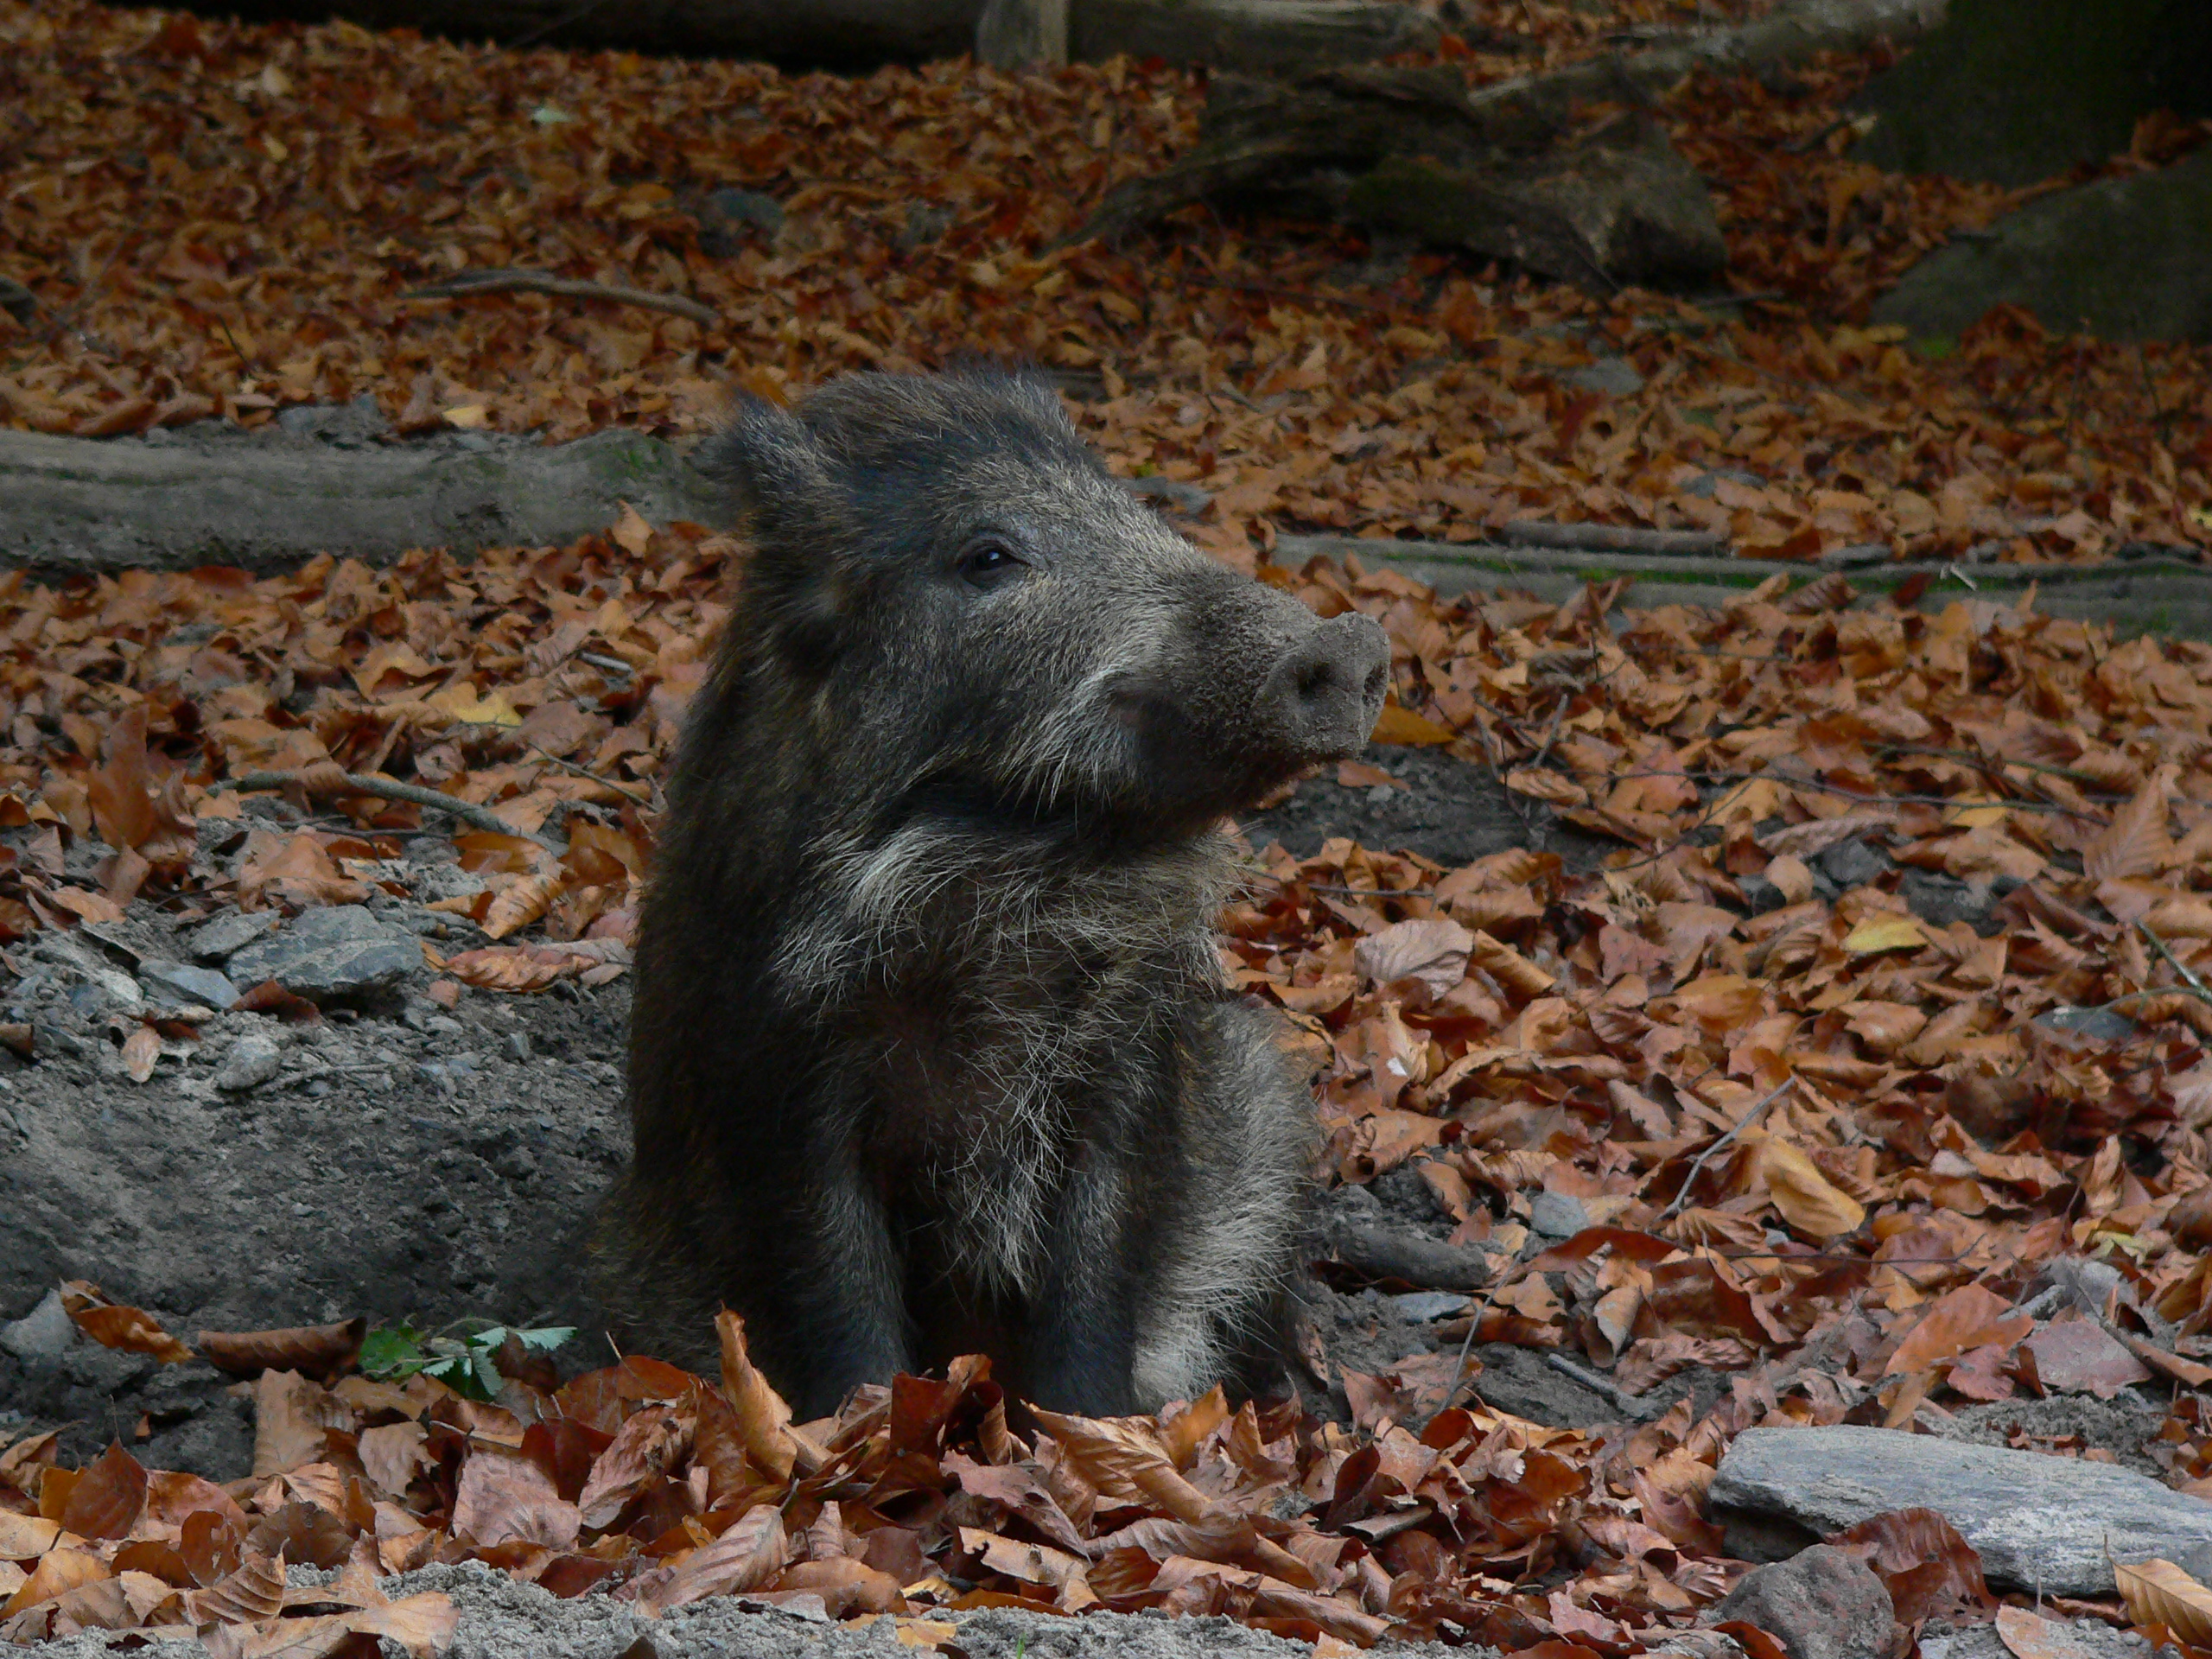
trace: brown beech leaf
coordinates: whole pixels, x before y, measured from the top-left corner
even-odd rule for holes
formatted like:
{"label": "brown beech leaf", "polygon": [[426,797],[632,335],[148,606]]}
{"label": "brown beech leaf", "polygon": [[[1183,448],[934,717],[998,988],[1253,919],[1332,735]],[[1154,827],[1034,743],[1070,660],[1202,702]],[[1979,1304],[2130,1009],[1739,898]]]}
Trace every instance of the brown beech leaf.
{"label": "brown beech leaf", "polygon": [[2088,1393],[2101,1400],[2113,1400],[2126,1389],[2152,1378],[2152,1370],[2097,1321],[2084,1319],[2051,1321],[2020,1343],[2020,1352],[2032,1366],[2031,1382],[2044,1393]]}
{"label": "brown beech leaf", "polygon": [[1211,1514],[1210,1500],[1179,1472],[1156,1433],[1141,1419],[1100,1420],[1053,1413],[1033,1407],[1033,1414],[1085,1479],[1102,1494],[1125,1501],[1150,1503],[1179,1521],[1199,1522]]}
{"label": "brown beech leaf", "polygon": [[372,1638],[380,1638],[397,1643],[413,1659],[430,1659],[450,1649],[460,1626],[460,1610],[445,1593],[427,1592],[334,1616],[334,1623],[348,1632]]}
{"label": "brown beech leaf", "polygon": [[2116,1564],[2114,1572],[2119,1594],[2132,1620],[2138,1625],[2162,1624],[2182,1639],[2199,1648],[2212,1647],[2212,1590],[2175,1564],[2159,1558],[2144,1562]]}
{"label": "brown beech leaf", "polygon": [[2032,1317],[2012,1312],[2011,1304],[1994,1293],[1977,1285],[1967,1285],[1945,1294],[1922,1313],[1885,1367],[1885,1375],[1913,1375],[1970,1349],[1994,1344],[2006,1347],[2017,1343],[2034,1327]]}
{"label": "brown beech leaf", "polygon": [[1898,1623],[1911,1627],[1931,1617],[1961,1612],[1981,1615],[1995,1603],[1985,1580],[1979,1554],[1942,1513],[1925,1508],[1885,1511],[1854,1525],[1827,1541],[1862,1556],[1889,1588]]}
{"label": "brown beech leaf", "polygon": [[112,1442],[105,1453],[85,1468],[57,1517],[65,1530],[92,1539],[120,1539],[128,1535],[146,1504],[148,1471],[118,1443]]}
{"label": "brown beech leaf", "polygon": [[809,1471],[822,1465],[823,1453],[791,1428],[791,1409],[750,1360],[746,1345],[742,1318],[726,1308],[716,1314],[716,1326],[723,1390],[735,1414],[736,1425],[747,1459],[773,1481],[789,1479],[795,1465],[803,1465]]}
{"label": "brown beech leaf", "polygon": [[1361,973],[1374,983],[1385,984],[1405,978],[1420,979],[1433,996],[1440,997],[1463,979],[1475,937],[1458,923],[1446,918],[1428,918],[1396,923],[1358,941],[1353,957]]}
{"label": "brown beech leaf", "polygon": [[1386,702],[1369,741],[1378,745],[1405,746],[1430,746],[1448,744],[1458,741],[1460,734],[1427,716],[1402,709],[1393,701]]}
{"label": "brown beech leaf", "polygon": [[196,1338],[201,1356],[219,1369],[238,1376],[251,1377],[269,1370],[294,1371],[327,1382],[348,1370],[359,1351],[367,1327],[365,1317],[334,1324],[244,1332],[200,1332]]}
{"label": "brown beech leaf", "polygon": [[134,1083],[143,1084],[150,1080],[162,1052],[161,1034],[149,1026],[142,1025],[133,1028],[122,1045],[121,1058],[125,1073]]}
{"label": "brown beech leaf", "polygon": [[365,1474],[378,1490],[395,1498],[404,1498],[417,1474],[431,1460],[423,1445],[429,1431],[418,1421],[404,1421],[365,1428],[359,1437],[358,1453]]}
{"label": "brown beech leaf", "polygon": [[456,1535],[467,1535],[482,1548],[516,1540],[563,1550],[576,1542],[581,1523],[578,1507],[562,1499],[551,1477],[522,1453],[495,1446],[477,1446],[461,1465],[449,1526]]}
{"label": "brown beech leaf", "polygon": [[2024,1608],[2007,1606],[1998,1609],[1994,1624],[2002,1643],[2018,1659],[2082,1659],[2084,1650],[2066,1624],[2048,1620]]}
{"label": "brown beech leaf", "polygon": [[2170,864],[2175,849],[2167,832],[2168,799],[2175,778],[2168,768],[2161,768],[2115,813],[2110,824],[2081,849],[2084,872],[2091,880],[2099,881],[2157,874]]}
{"label": "brown beech leaf", "polygon": [[1792,1228],[1808,1236],[1825,1240],[1855,1232],[1866,1219],[1866,1207],[1830,1183],[1808,1155],[1778,1136],[1758,1135],[1755,1185],[1763,1185],[1776,1209]]}
{"label": "brown beech leaf", "polygon": [[323,1454],[327,1428],[351,1421],[351,1414],[315,1382],[295,1371],[266,1370],[253,1382],[256,1422],[253,1474],[259,1478],[278,1473],[317,1461]]}
{"label": "brown beech leaf", "polygon": [[651,1617],[709,1596],[736,1594],[761,1586],[782,1570],[789,1560],[789,1546],[780,1512],[776,1505],[765,1503],[753,1506],[719,1537],[670,1567],[653,1570],[636,1580],[632,1593],[639,1610]]}
{"label": "brown beech leaf", "polygon": [[560,894],[566,878],[566,873],[557,868],[517,876],[494,893],[481,925],[485,934],[494,940],[501,939],[543,917]]}
{"label": "brown beech leaf", "polygon": [[58,1597],[75,1588],[111,1577],[111,1567],[92,1553],[67,1547],[49,1549],[39,1558],[28,1577],[0,1606],[0,1622],[10,1618],[25,1608]]}
{"label": "brown beech leaf", "polygon": [[70,1281],[74,1289],[65,1287],[65,1303],[75,1325],[89,1338],[105,1347],[150,1355],[166,1363],[187,1363],[194,1357],[193,1351],[180,1339],[165,1331],[151,1315],[136,1307],[110,1302],[93,1287],[79,1281]]}
{"label": "brown beech leaf", "polygon": [[281,1554],[272,1557],[249,1551],[232,1571],[210,1586],[192,1592],[186,1598],[194,1624],[202,1625],[245,1624],[276,1618],[283,1610],[286,1590],[285,1563]]}

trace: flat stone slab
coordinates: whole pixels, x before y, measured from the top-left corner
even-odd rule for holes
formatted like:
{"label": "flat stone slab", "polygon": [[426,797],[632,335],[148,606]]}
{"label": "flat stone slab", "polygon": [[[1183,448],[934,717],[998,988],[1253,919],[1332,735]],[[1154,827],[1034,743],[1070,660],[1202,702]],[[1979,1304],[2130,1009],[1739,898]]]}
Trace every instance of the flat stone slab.
{"label": "flat stone slab", "polygon": [[400,926],[386,922],[359,905],[311,908],[229,957],[226,976],[234,984],[250,987],[270,979],[308,999],[353,996],[390,988],[427,970],[418,938]]}
{"label": "flat stone slab", "polygon": [[139,962],[138,979],[142,987],[186,1002],[204,1005],[219,1011],[229,1008],[241,995],[238,988],[223,974],[210,969],[149,957]]}
{"label": "flat stone slab", "polygon": [[1885,1429],[1842,1425],[1802,1428],[1753,1428],[1742,1433],[1724,1457],[1710,1491],[1712,1507],[1788,1519],[1824,1536],[1894,1509],[1924,1507],[1942,1512],[1980,1554],[1986,1576],[1993,1586],[2074,1596],[2110,1596],[2115,1590],[2113,1566],[2163,1557],[2201,1576],[2212,1567],[2212,1505],[2120,1467],[2016,1450],[1978,1446]]}

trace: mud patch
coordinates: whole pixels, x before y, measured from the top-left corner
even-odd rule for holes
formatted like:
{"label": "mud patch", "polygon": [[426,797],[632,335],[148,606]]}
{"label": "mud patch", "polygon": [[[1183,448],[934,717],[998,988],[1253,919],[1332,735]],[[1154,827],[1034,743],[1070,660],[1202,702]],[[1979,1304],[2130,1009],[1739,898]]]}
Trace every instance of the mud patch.
{"label": "mud patch", "polygon": [[1387,774],[1395,783],[1347,785],[1332,770],[1301,782],[1289,798],[1265,811],[1248,815],[1239,824],[1257,849],[1276,840],[1296,856],[1310,856],[1330,837],[1346,836],[1376,850],[1411,850],[1450,869],[1515,846],[1556,853],[1575,871],[1592,868],[1623,844],[1561,823],[1547,804],[1510,792],[1491,772],[1436,747],[1370,747],[1362,762]]}

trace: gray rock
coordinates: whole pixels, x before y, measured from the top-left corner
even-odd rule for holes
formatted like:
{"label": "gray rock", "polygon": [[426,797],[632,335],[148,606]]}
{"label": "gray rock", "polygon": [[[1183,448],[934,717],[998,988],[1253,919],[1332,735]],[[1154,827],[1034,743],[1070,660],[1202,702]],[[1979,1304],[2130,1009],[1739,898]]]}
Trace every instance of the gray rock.
{"label": "gray rock", "polygon": [[2139,1023],[2118,1010],[2094,1006],[2082,1007],[2068,1006],[2049,1010],[2035,1018],[2034,1023],[2045,1029],[2087,1038],[2099,1043],[2119,1044],[2130,1040],[2139,1028]]}
{"label": "gray rock", "polygon": [[2212,287],[2202,276],[2212,257],[2212,150],[2207,149],[2158,172],[2105,180],[2047,195],[1997,222],[1983,238],[1956,240],[1922,259],[1872,308],[1874,321],[1903,326],[1917,337],[1956,336],[2001,302],[2022,305],[2054,333],[2083,330],[2108,340],[2212,340]]}
{"label": "gray rock", "polygon": [[235,952],[264,936],[282,919],[281,913],[271,909],[256,912],[228,911],[217,916],[185,936],[188,952],[201,963],[219,963]]}
{"label": "gray rock", "polygon": [[[454,864],[425,864],[411,867],[408,877],[412,892],[426,905],[455,898],[471,897],[485,889],[487,884],[483,878]],[[443,913],[426,911],[420,912],[434,922],[442,922],[452,925],[468,925],[462,918],[448,916]]]}
{"label": "gray rock", "polygon": [[282,1065],[282,1046],[275,1038],[256,1031],[239,1037],[228,1052],[213,1078],[218,1089],[239,1093],[269,1082],[277,1075]]}
{"label": "gray rock", "polygon": [[1769,480],[1756,474],[1737,468],[1721,467],[1699,474],[1682,486],[1683,493],[1711,500],[1716,494],[1719,481],[1732,480],[1751,488],[1764,488]]}
{"label": "gray rock", "polygon": [[1628,360],[1615,355],[1599,359],[1589,365],[1564,371],[1557,377],[1563,384],[1581,391],[1598,392],[1611,397],[1631,397],[1642,390],[1645,381]]}
{"label": "gray rock", "polygon": [[1464,1312],[1469,1305],[1470,1298],[1463,1294],[1445,1292],[1422,1291],[1390,1297],[1391,1304],[1402,1317],[1414,1322],[1430,1322]]}
{"label": "gray rock", "polygon": [[1971,884],[1944,874],[1907,866],[1897,891],[1916,915],[1938,927],[1947,928],[1955,921],[1963,920],[1985,937],[2001,930],[2001,925],[1990,915],[1993,895],[1987,885]]}
{"label": "gray rock", "polygon": [[2212,1554],[2212,1504],[2118,1467],[2005,1448],[1974,1446],[1885,1429],[1839,1425],[1797,1429],[1756,1428],[1744,1432],[1725,1455],[1710,1491],[1714,1510],[1784,1518],[1823,1536],[1890,1510],[1925,1506],[1943,1513],[1980,1554],[1993,1586],[2068,1595],[2108,1596],[2114,1592],[2113,1565],[2160,1557],[2182,1563]]}
{"label": "gray rock", "polygon": [[734,256],[744,245],[745,232],[755,232],[762,240],[772,242],[781,232],[786,220],[784,208],[775,198],[760,192],[725,187],[711,192],[702,204],[698,213],[700,249],[712,257],[725,258]]}
{"label": "gray rock", "polygon": [[1879,118],[1853,150],[1853,160],[1887,169],[2025,186],[2126,150],[2136,121],[2145,111],[2167,107],[2187,118],[2208,113],[2202,5],[2192,0],[1953,0],[1941,23],[1867,85],[1852,103]]}
{"label": "gray rock", "polygon": [[1845,891],[1871,882],[1891,868],[1890,859],[1857,837],[1836,843],[1819,855],[1816,861],[1821,872]]}
{"label": "gray rock", "polygon": [[238,1001],[240,992],[225,975],[213,969],[154,958],[141,961],[138,976],[141,985],[178,1001],[203,1005],[217,1010],[227,1009]]}
{"label": "gray rock", "polygon": [[1778,887],[1761,874],[1747,874],[1738,878],[1738,885],[1751,913],[1759,914],[1786,907],[1790,901]]}
{"label": "gray rock", "polygon": [[957,220],[957,215],[952,209],[921,202],[909,204],[904,224],[893,240],[903,251],[911,252],[941,238]]}
{"label": "gray rock", "polygon": [[59,1290],[49,1290],[27,1316],[0,1326],[0,1347],[18,1359],[54,1358],[62,1354],[76,1341],[76,1326],[64,1307]]}
{"label": "gray rock", "polygon": [[1793,1659],[1887,1659],[1897,1629],[1892,1600],[1882,1580],[1859,1558],[1840,1548],[1822,1545],[1808,1548],[1789,1560],[1755,1568],[1704,1616],[1706,1624],[1742,1619],[1777,1637]]}
{"label": "gray rock", "polygon": [[347,997],[389,988],[427,971],[420,945],[410,930],[378,918],[363,906],[344,906],[308,909],[279,929],[232,955],[226,968],[232,981],[250,986],[270,979],[310,1000]]}
{"label": "gray rock", "polygon": [[1530,1200],[1530,1227],[1534,1232],[1548,1238],[1561,1239],[1572,1237],[1591,1225],[1587,1211],[1578,1198],[1548,1192],[1538,1192]]}
{"label": "gray rock", "polygon": [[40,934],[30,952],[35,959],[54,965],[63,982],[72,982],[73,1001],[82,1018],[92,1019],[111,1008],[127,1014],[141,1014],[146,1005],[140,986],[130,975],[112,965],[82,942],[66,933],[48,931]]}
{"label": "gray rock", "polygon": [[344,404],[297,405],[282,410],[276,418],[279,429],[293,437],[323,442],[340,448],[361,448],[391,435],[393,430],[373,394],[365,393]]}

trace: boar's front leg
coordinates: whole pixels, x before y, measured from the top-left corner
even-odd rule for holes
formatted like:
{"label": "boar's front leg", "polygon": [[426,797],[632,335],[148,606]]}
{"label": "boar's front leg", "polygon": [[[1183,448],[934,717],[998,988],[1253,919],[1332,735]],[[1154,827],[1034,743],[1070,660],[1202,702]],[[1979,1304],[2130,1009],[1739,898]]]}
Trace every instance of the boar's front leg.
{"label": "boar's front leg", "polygon": [[1127,1241],[1131,1202],[1122,1159],[1096,1144],[1087,1147],[1068,1178],[1051,1234],[1049,1262],[1032,1308],[1027,1351],[1017,1382],[1026,1398],[1045,1408],[1096,1416],[1128,1415],[1139,1409],[1132,1387],[1137,1332],[1136,1297]]}
{"label": "boar's front leg", "polygon": [[880,1194],[849,1143],[823,1148],[792,1239],[796,1257],[790,1290],[791,1310],[784,1346],[794,1396],[791,1402],[801,1421],[832,1414],[855,1384],[888,1382],[896,1373],[916,1370],[907,1330],[900,1262]]}

